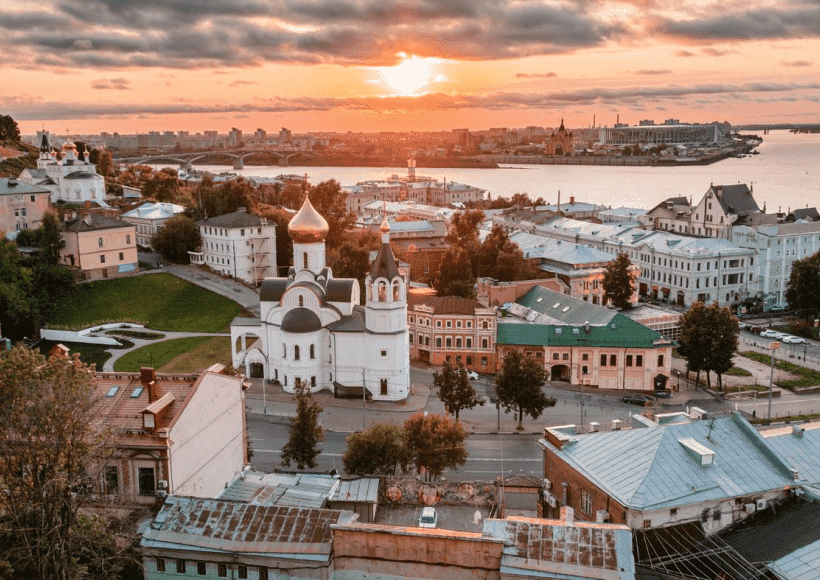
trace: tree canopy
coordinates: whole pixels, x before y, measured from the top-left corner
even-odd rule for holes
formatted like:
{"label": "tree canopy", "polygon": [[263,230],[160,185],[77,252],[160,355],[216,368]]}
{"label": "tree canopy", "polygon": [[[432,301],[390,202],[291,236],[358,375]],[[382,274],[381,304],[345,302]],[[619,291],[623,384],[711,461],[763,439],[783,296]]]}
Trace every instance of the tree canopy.
{"label": "tree canopy", "polygon": [[167,260],[174,263],[186,264],[190,262],[188,251],[196,251],[201,246],[201,236],[198,228],[191,218],[180,214],[168,219],[162,229],[155,234],[152,240],[152,247]]}
{"label": "tree canopy", "polygon": [[504,407],[505,413],[516,411],[518,418],[518,430],[523,430],[522,421],[525,414],[534,419],[539,418],[545,409],[556,405],[556,399],[546,396],[542,389],[548,377],[547,372],[541,365],[530,359],[522,356],[518,350],[511,350],[506,353],[500,373],[496,377],[497,396],[500,405]]}
{"label": "tree canopy", "polygon": [[254,188],[242,178],[225,182],[217,185],[213,181],[210,176],[205,176],[191,196],[198,202],[202,216],[210,218],[235,212],[241,207],[252,208],[258,195]]}
{"label": "tree canopy", "polygon": [[436,388],[439,399],[443,402],[448,413],[452,413],[458,423],[460,411],[464,409],[471,409],[477,406],[484,406],[484,399],[479,397],[472,385],[466,371],[461,364],[456,369],[446,360],[440,373],[435,371],[433,378],[433,383]]}
{"label": "tree canopy", "polygon": [[289,438],[282,451],[282,464],[288,466],[294,461],[299,469],[314,468],[318,465],[315,458],[322,452],[318,449],[318,444],[324,440],[324,431],[317,421],[323,409],[321,405],[313,400],[312,394],[306,384],[302,383],[296,386],[297,412],[296,416],[290,419],[291,424]]}
{"label": "tree canopy", "polygon": [[679,354],[687,360],[687,370],[695,372],[697,381],[702,370],[707,372],[707,384],[710,384],[710,370],[718,373],[718,385],[722,389],[722,376],[732,365],[732,358],[737,350],[739,331],[738,321],[727,307],[722,308],[715,302],[707,307],[701,302],[695,302],[682,317],[680,323],[681,331],[678,350]]}
{"label": "tree canopy", "polygon": [[336,180],[330,180],[319,183],[310,189],[310,200],[315,209],[324,217],[328,224],[329,230],[325,241],[328,248],[339,247],[347,236],[349,231],[355,223],[356,217],[354,213],[347,210],[347,195]]}
{"label": "tree canopy", "polygon": [[120,564],[116,558],[106,558],[116,552],[109,534],[79,513],[75,492],[98,475],[94,470],[103,465],[107,454],[108,433],[97,420],[94,412],[96,384],[91,370],[77,359],[47,358],[27,348],[18,346],[0,356],[0,477],[4,490],[0,495],[0,552],[14,570],[14,577],[27,579],[56,578],[67,580],[83,577],[115,577]]}
{"label": "tree canopy", "polygon": [[797,311],[801,317],[808,319],[815,317],[820,313],[820,251],[811,256],[792,262],[791,271],[785,295],[786,300],[791,308]]}
{"label": "tree canopy", "polygon": [[11,116],[5,115],[0,115],[0,140],[18,142],[20,141],[20,133],[19,128],[15,120]]}
{"label": "tree canopy", "polygon": [[465,298],[473,298],[475,279],[473,275],[470,259],[466,251],[458,246],[452,246],[444,253],[437,273],[433,282],[433,286],[440,296],[457,296]]}
{"label": "tree canopy", "polygon": [[351,434],[347,439],[347,449],[343,457],[343,465],[346,473],[353,475],[393,475],[400,471],[405,471],[408,464],[408,460],[402,439],[400,427],[383,423],[379,423],[364,431]]}
{"label": "tree canopy", "polygon": [[631,275],[630,270],[632,264],[626,252],[620,252],[615,259],[608,264],[604,273],[603,286],[605,294],[605,300],[611,300],[616,307],[623,309],[627,309],[631,307],[631,298],[634,292],[634,281]]}
{"label": "tree canopy", "polygon": [[446,415],[422,413],[418,412],[405,421],[402,431],[402,437],[406,455],[410,464],[414,466],[419,474],[427,474],[430,478],[435,479],[441,475],[445,469],[458,467],[464,464],[467,458],[465,442],[468,435],[459,422],[455,421]]}
{"label": "tree canopy", "polygon": [[534,278],[537,274],[537,269],[529,264],[524,258],[523,253],[517,245],[511,241],[508,234],[504,228],[497,224],[492,227],[491,231],[477,249],[474,272],[477,277],[488,277],[503,281],[510,281]]}

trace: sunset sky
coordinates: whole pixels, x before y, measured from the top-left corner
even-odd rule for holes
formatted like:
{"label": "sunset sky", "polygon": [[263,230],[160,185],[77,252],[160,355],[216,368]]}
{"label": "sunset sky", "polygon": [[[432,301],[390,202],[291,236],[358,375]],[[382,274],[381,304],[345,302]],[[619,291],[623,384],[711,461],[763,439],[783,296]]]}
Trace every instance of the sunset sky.
{"label": "sunset sky", "polygon": [[820,0],[702,1],[654,0],[597,1],[415,0],[4,0],[0,6],[0,114],[11,115],[27,135],[44,127],[54,133],[145,132],[152,130],[241,130],[344,131],[486,129],[492,127],[557,126],[562,117],[570,128],[614,124],[619,114],[621,123],[637,124],[638,120],[677,118],[684,122],[728,121],[734,124],[769,122],[820,122]]}

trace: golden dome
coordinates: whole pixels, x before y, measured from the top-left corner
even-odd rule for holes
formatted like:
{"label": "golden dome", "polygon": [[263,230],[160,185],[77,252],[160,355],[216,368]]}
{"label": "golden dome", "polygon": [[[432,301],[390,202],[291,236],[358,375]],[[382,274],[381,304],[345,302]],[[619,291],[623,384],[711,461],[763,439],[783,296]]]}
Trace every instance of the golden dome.
{"label": "golden dome", "polygon": [[64,151],[76,151],[76,145],[69,139],[63,144],[62,149]]}
{"label": "golden dome", "polygon": [[327,222],[315,209],[310,202],[307,196],[301,208],[288,224],[288,232],[291,238],[294,243],[312,243],[324,241],[329,231],[329,227]]}
{"label": "golden dome", "polygon": [[383,233],[387,233],[390,231],[390,227],[386,216],[384,216],[382,223],[380,227],[380,231]]}

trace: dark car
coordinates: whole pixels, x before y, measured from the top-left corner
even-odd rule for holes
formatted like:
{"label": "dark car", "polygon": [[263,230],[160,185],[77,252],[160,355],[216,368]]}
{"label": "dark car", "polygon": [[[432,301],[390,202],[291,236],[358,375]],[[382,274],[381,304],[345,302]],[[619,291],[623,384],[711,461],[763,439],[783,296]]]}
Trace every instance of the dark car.
{"label": "dark car", "polygon": [[623,402],[630,404],[638,405],[642,406],[649,402],[654,402],[655,399],[653,397],[646,395],[636,395],[623,396]]}
{"label": "dark car", "polygon": [[657,390],[653,392],[653,396],[656,398],[671,398],[673,393],[669,390]]}

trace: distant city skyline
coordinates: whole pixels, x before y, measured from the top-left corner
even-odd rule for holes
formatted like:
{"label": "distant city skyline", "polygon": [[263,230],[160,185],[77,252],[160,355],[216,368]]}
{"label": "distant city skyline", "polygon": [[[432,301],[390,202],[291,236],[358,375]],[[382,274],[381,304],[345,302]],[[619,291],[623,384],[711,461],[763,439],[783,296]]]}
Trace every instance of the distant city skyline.
{"label": "distant city skyline", "polygon": [[327,131],[483,130],[493,127],[557,126],[563,118],[568,127],[582,127],[674,118],[686,122],[728,121],[735,124],[820,121],[820,3],[814,0],[711,1],[601,0],[571,1],[453,0],[208,0],[36,0],[12,0],[4,3],[0,20],[0,61],[4,70],[0,96],[0,114],[12,115],[25,135],[44,128],[56,134],[115,132],[238,130],[249,133],[260,127],[272,133],[284,125],[296,133]]}

